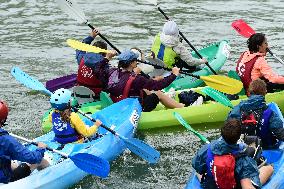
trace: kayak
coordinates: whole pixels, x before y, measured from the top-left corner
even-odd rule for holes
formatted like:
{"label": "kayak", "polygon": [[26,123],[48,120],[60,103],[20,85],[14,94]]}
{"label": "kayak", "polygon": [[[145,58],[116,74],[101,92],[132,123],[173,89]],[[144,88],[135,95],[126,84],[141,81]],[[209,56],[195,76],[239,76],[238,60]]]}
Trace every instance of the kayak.
{"label": "kayak", "polygon": [[[151,129],[177,126],[181,126],[180,125],[173,115],[173,112],[177,112],[188,122],[192,125],[208,124],[209,125],[222,123],[226,118],[231,109],[230,108],[219,103],[214,101],[205,101],[202,105],[196,106],[190,106],[182,108],[169,109],[165,108],[162,104],[158,104],[155,110],[148,112],[142,112],[138,127],[139,130]],[[86,112],[90,112],[92,113],[101,110],[101,104],[107,104],[112,102],[108,95],[104,95],[104,99],[100,101],[96,102],[88,103],[82,105],[81,110]],[[284,91],[280,91],[282,92],[268,93],[265,98],[267,103],[272,102],[277,103],[280,109],[284,109],[284,101],[282,100],[284,97]],[[43,116],[42,123],[42,127],[44,131],[49,131],[51,127],[51,124],[48,120],[48,112]],[[241,102],[239,101],[247,98],[244,94],[237,100],[233,100],[231,101],[234,106]],[[199,91],[203,88],[199,87],[193,90]],[[181,91],[177,91],[176,96],[177,100],[177,94]]]}
{"label": "kayak", "polygon": [[[209,64],[213,69],[214,71],[218,72],[224,64],[229,57],[230,51],[230,47],[227,40],[221,40],[223,41],[213,43],[197,51],[203,56],[203,57],[207,59]],[[205,84],[204,83],[203,81],[194,77],[188,76],[182,76],[174,81],[171,85],[164,89],[164,91],[168,91],[172,88],[176,89],[174,90],[187,89],[194,88]],[[201,70],[191,73],[199,76],[203,76],[212,75],[212,73],[209,68],[210,67],[204,66]],[[195,52],[193,50],[192,55],[192,56],[196,58],[199,58]]]}
{"label": "kayak", "polygon": [[[0,188],[3,189],[19,188],[24,189],[39,188],[43,189],[58,188],[67,188],[73,185],[89,174],[76,167],[74,163],[69,159],[62,159],[60,155],[47,151],[45,153],[45,157],[48,157],[51,166],[48,167],[40,171],[34,171],[30,176],[8,184],[1,185]],[[125,99],[106,108],[90,116],[95,119],[97,118],[101,120],[103,124],[119,133],[123,137],[132,139],[137,126],[137,122],[141,113],[141,107],[137,99]],[[95,138],[89,139],[87,142],[79,144],[74,143],[66,144],[61,151],[69,155],[74,155],[78,153],[88,153],[99,157],[109,161],[112,161],[122,153],[126,147],[124,142],[118,137],[107,131],[100,126],[98,132],[100,136]],[[55,149],[59,147],[59,143],[53,142],[54,134],[52,131],[35,139],[35,141],[41,141],[46,143],[50,147]],[[94,125],[91,121],[84,118],[84,122],[89,125]],[[34,146],[29,146],[29,148],[34,149]]]}
{"label": "kayak", "polygon": [[[283,170],[284,168],[284,152],[283,154],[284,147],[284,143],[282,142],[278,149],[266,150],[263,151],[262,154],[267,160],[268,163],[273,163],[274,171],[273,175],[272,176],[268,182],[261,188],[266,189],[272,189],[270,188],[277,189],[282,189],[284,185],[284,178],[283,180],[284,174]],[[196,175],[196,172],[193,172],[189,179],[189,180],[185,188],[188,189],[201,189],[200,183]],[[270,102],[269,107],[281,117],[282,121],[284,121],[284,119],[280,110],[276,104]]]}

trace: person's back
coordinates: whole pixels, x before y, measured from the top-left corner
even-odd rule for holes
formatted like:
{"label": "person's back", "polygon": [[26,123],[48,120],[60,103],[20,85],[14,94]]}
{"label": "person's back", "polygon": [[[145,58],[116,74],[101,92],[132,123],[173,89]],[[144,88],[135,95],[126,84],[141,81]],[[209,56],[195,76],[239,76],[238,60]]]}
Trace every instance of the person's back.
{"label": "person's back", "polygon": [[[37,150],[31,151],[20,143],[14,138],[10,136],[8,132],[2,128],[5,124],[8,114],[8,108],[5,102],[0,99],[0,183],[6,183],[15,181],[25,177],[29,175],[35,169],[39,169],[37,170],[43,169],[50,164],[43,158],[46,146],[44,143],[39,143]],[[17,160],[22,162],[26,162],[19,165],[10,163],[13,160]]]}
{"label": "person's back", "polygon": [[197,153],[194,157],[192,161],[192,166],[201,177],[201,184],[203,188],[210,189],[216,189],[220,188],[224,189],[239,188],[250,188],[261,187],[261,184],[265,183],[271,175],[274,169],[270,166],[265,166],[264,170],[267,174],[259,176],[258,169],[255,160],[247,156],[244,152],[243,145],[236,144],[241,134],[241,129],[240,122],[235,119],[228,119],[225,123],[221,129],[221,138],[217,140],[213,141],[209,144],[203,146]]}
{"label": "person's back", "polygon": [[93,135],[97,132],[98,128],[101,124],[101,123],[98,119],[93,126],[90,127],[86,126],[77,113],[71,111],[71,107],[70,103],[71,97],[71,91],[62,88],[55,91],[51,96],[50,100],[51,106],[55,109],[49,114],[49,119],[53,126],[52,128],[55,135],[54,140],[62,144],[70,143],[75,142],[82,142],[84,137],[89,137]]}
{"label": "person's back", "polygon": [[246,135],[253,136],[258,136],[262,140],[262,144],[263,148],[273,148],[278,147],[278,140],[283,141],[284,139],[284,132],[283,123],[279,116],[274,112],[267,107],[265,99],[266,91],[266,83],[262,80],[258,79],[251,82],[248,90],[249,94],[249,99],[241,101],[239,105],[235,106],[231,112],[229,113],[228,118],[235,118],[241,121],[242,125],[242,133]]}
{"label": "person's back", "polygon": [[178,26],[177,25],[174,21],[169,21],[164,24],[164,25],[162,33],[158,33],[155,37],[153,44],[151,49],[153,58],[157,58],[163,61],[167,67],[171,68],[176,65],[176,66],[180,68],[184,67],[188,69],[192,69],[193,68],[189,66],[194,66],[199,65],[206,62],[208,60],[204,59],[197,59],[192,57],[190,53],[184,45],[180,42]]}

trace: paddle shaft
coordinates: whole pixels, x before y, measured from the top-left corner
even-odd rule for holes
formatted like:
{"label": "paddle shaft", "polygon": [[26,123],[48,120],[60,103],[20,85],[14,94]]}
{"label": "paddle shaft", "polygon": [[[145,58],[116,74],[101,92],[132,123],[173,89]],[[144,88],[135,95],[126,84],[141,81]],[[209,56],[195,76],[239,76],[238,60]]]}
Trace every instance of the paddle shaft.
{"label": "paddle shaft", "polygon": [[[38,143],[23,137],[16,135],[12,133],[10,133],[8,134],[16,138],[32,144],[37,146],[38,144]],[[65,158],[68,158],[68,155],[57,150],[53,149],[49,147],[44,148],[48,150],[59,154]]]}
{"label": "paddle shaft", "polygon": [[[202,60],[203,58],[202,56],[196,49],[188,40],[183,34],[180,30],[179,33],[179,34],[187,43],[195,52]],[[163,16],[168,20],[170,20],[170,19],[160,7],[158,7],[158,9]],[[212,74],[213,72],[216,76],[217,74],[213,68],[207,63],[209,62],[204,63],[207,65],[212,72]]]}

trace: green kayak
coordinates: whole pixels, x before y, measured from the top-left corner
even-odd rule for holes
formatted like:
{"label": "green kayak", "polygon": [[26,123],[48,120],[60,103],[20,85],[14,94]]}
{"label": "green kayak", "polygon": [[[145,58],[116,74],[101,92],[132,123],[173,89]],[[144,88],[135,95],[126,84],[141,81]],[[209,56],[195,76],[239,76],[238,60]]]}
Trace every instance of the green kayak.
{"label": "green kayak", "polygon": [[[206,125],[208,122],[211,125],[223,122],[226,118],[231,108],[225,106],[217,102],[213,101],[207,101],[203,104],[198,106],[191,106],[182,108],[170,109],[166,109],[163,105],[159,104],[156,109],[151,112],[143,112],[139,123],[138,129],[141,130],[158,128],[162,128],[180,125],[173,115],[173,112],[177,112],[188,122],[192,125],[197,124],[202,124]],[[83,104],[80,109],[85,112],[90,113],[90,114],[100,110],[105,107],[111,104],[112,102],[108,95],[105,93],[101,93],[101,101]],[[284,91],[279,92],[266,94],[266,98],[267,102],[273,102],[277,103],[280,109],[284,109],[284,101],[282,100],[284,97]],[[51,128],[51,124],[48,119],[48,112],[46,112],[42,120],[42,126],[44,132],[48,132]],[[237,105],[241,99],[246,99],[247,97],[243,95],[239,100],[233,100],[231,101],[233,105]],[[200,92],[203,87],[195,88],[195,91]],[[176,94],[176,99],[177,97],[178,91]]]}
{"label": "green kayak", "polygon": [[[230,53],[230,47],[227,40],[221,40],[223,41],[213,43],[203,48],[198,51],[202,56],[208,60],[210,66],[217,72],[219,71],[224,64],[228,58]],[[189,76],[185,76],[177,79],[168,87],[163,90],[167,91],[171,88],[173,88],[176,90],[194,88],[205,84],[204,83],[203,81],[194,77]],[[203,76],[212,75],[212,73],[208,67],[204,66],[205,67],[201,70],[192,73],[195,75]],[[199,58],[193,50],[192,55],[192,56],[196,58]]]}

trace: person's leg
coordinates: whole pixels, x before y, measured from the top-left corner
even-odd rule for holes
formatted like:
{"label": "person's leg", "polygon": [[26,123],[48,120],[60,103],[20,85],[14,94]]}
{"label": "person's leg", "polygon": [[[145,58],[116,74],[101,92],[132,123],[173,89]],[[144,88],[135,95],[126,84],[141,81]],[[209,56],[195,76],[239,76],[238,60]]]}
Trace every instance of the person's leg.
{"label": "person's leg", "polygon": [[241,187],[243,189],[255,189],[255,188],[252,183],[251,180],[252,179],[246,178],[245,179],[241,179],[240,181]]}
{"label": "person's leg", "polygon": [[265,184],[269,179],[272,175],[274,170],[272,165],[268,165],[261,167],[259,170],[259,177],[262,184]]}
{"label": "person's leg", "polygon": [[160,101],[165,107],[173,109],[171,108],[181,108],[185,106],[185,105],[176,101],[163,93],[164,92],[158,91],[153,92],[157,95]]}

